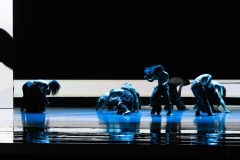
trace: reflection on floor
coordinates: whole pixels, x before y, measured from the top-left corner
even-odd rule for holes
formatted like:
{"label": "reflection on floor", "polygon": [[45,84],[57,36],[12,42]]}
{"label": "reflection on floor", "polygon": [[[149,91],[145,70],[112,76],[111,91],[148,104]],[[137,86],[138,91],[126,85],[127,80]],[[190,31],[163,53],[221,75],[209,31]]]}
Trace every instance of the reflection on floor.
{"label": "reflection on floor", "polygon": [[127,115],[117,115],[115,111],[102,110],[97,112],[94,108],[47,108],[46,113],[41,114],[37,113],[28,113],[20,112],[19,108],[14,108],[14,132],[13,143],[43,143],[66,144],[124,144],[147,145],[157,144],[160,145],[204,145],[227,146],[240,146],[240,108],[237,106],[228,106],[229,110],[232,110],[232,113],[219,113],[212,117],[207,115],[207,113],[202,113],[202,117],[195,117],[193,109],[189,106],[190,109],[185,111],[178,111],[175,109],[172,116],[166,116],[166,111],[163,110],[159,116],[157,115],[154,116],[150,115],[150,108],[146,106],[142,109],[140,113],[131,113]]}

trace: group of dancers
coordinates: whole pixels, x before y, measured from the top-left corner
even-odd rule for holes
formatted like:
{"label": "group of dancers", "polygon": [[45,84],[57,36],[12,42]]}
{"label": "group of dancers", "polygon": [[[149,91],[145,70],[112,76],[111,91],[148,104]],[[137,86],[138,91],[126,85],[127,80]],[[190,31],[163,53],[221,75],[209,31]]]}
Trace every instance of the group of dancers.
{"label": "group of dancers", "polygon": [[[153,65],[144,69],[145,76],[143,77],[149,82],[158,81],[158,85],[154,89],[150,98],[151,115],[158,115],[162,112],[161,101],[161,97],[164,97],[165,105],[164,109],[168,111],[166,116],[172,116],[173,107],[173,103],[175,104],[178,110],[188,110],[183,101],[181,97],[181,91],[183,86],[190,85],[190,81],[188,79],[180,77],[174,77],[169,80],[169,75],[164,69],[163,65]],[[209,74],[202,74],[195,79],[191,84],[191,90],[197,101],[193,108],[194,108],[196,116],[201,116],[201,112],[207,112],[209,116],[214,116],[214,112],[222,112],[217,108],[213,106],[215,105],[219,106],[221,105],[226,113],[232,112],[228,110],[224,101],[226,94],[226,88],[215,80],[212,80],[212,76]],[[139,93],[134,89],[134,96],[131,95],[131,93],[127,94],[122,94],[129,91],[121,87],[121,89],[114,89],[108,92],[103,95],[97,100],[96,109],[103,109],[106,105],[109,110],[117,109],[117,114],[126,114],[137,111],[137,112],[141,110],[141,102]],[[126,96],[132,97],[127,100]],[[129,85],[134,88],[130,83]],[[138,105],[135,104],[138,103]]]}
{"label": "group of dancers", "polygon": [[[215,108],[214,109],[214,105],[222,106],[226,114],[230,112],[227,108],[224,100],[226,96],[226,88],[216,81],[212,80],[212,76],[209,74],[203,74],[199,76],[191,83],[188,79],[180,77],[174,77],[169,80],[169,75],[164,69],[163,65],[153,65],[144,69],[144,78],[149,82],[158,81],[158,85],[154,88],[150,98],[151,115],[158,115],[162,112],[161,101],[161,97],[165,98],[164,99],[165,105],[164,109],[168,111],[166,116],[172,116],[173,104],[175,104],[178,110],[188,110],[181,98],[181,93],[182,87],[186,86],[191,84],[191,90],[197,101],[193,108],[194,108],[195,112],[195,116],[201,116],[201,112],[207,112],[209,116],[214,116],[214,112],[219,112],[221,111]],[[98,98],[96,105],[96,110],[103,109],[106,105],[109,110],[117,110],[117,114],[123,115],[128,114],[132,112],[140,112],[141,108],[141,102],[140,95],[133,86],[129,83],[125,83],[118,89],[113,89],[107,92]],[[27,113],[41,113],[45,112],[46,106],[50,106],[46,96],[49,95],[56,95],[59,91],[61,87],[57,80],[53,80],[49,82],[44,80],[36,80],[32,82],[28,81],[22,87],[23,95],[21,107],[21,111],[25,111]]]}
{"label": "group of dancers", "polygon": [[[167,116],[171,116],[172,114],[173,105],[172,102],[175,102],[178,108],[181,109],[178,106],[184,106],[180,96],[181,92],[181,88],[185,85],[189,85],[190,84],[189,80],[178,77],[173,78],[169,80],[169,75],[164,69],[162,65],[155,65],[148,67],[146,67],[144,71],[145,75],[144,77],[147,81],[152,82],[155,80],[158,80],[158,86],[155,87],[153,92],[150,98],[150,106],[152,107],[151,114],[160,114],[161,110],[162,110],[161,105],[159,101],[161,96],[164,98],[166,105],[167,112]],[[197,77],[191,84],[191,88],[192,92],[195,97],[197,102],[194,106],[195,114],[197,116],[201,116],[201,112],[207,112],[209,116],[214,116],[213,112],[219,112],[219,110],[215,110],[213,104],[220,105],[224,108],[225,113],[230,113],[226,106],[224,101],[226,94],[226,88],[219,83],[213,80],[211,74],[202,74]],[[179,84],[179,90],[180,91],[176,92],[176,88]],[[180,107],[183,109],[186,107]]]}

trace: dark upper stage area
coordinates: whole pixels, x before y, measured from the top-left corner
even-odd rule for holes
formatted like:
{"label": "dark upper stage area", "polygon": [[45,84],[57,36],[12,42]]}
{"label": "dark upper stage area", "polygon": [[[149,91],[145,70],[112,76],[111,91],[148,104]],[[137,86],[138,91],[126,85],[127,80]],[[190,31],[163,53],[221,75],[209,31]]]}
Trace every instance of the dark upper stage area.
{"label": "dark upper stage area", "polygon": [[237,11],[236,6],[233,2],[219,1],[217,2],[209,1],[111,1],[105,2],[84,0],[80,1],[76,0],[68,1],[50,0],[37,0],[33,1],[23,0],[13,0],[14,4],[13,6],[14,12],[13,16],[14,24],[14,79],[68,79],[143,79],[143,69],[148,66],[155,64],[162,64],[171,77],[181,76],[192,79],[201,74],[207,73],[212,74],[213,78],[218,79],[239,79],[240,77],[236,69],[240,67],[236,55],[239,49],[236,43],[236,39],[239,33],[237,19]]}

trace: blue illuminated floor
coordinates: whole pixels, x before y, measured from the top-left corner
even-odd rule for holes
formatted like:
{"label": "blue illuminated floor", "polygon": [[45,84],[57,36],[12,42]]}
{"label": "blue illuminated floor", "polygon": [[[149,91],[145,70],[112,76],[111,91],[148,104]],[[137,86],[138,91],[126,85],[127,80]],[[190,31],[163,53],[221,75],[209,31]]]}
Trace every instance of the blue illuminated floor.
{"label": "blue illuminated floor", "polygon": [[163,110],[160,116],[154,116],[150,115],[150,108],[144,105],[140,113],[131,113],[127,115],[117,115],[115,111],[96,111],[94,107],[90,108],[47,108],[45,113],[41,114],[37,114],[20,112],[19,108],[14,108],[14,126],[13,143],[39,143],[62,144],[121,144],[144,145],[166,145],[173,146],[177,145],[184,146],[194,146],[198,145],[203,146],[240,146],[240,106],[228,106],[228,109],[232,111],[232,113],[224,113],[221,107],[221,112],[212,117],[208,116],[207,113],[202,113],[202,117],[195,117],[195,113],[192,108],[194,106],[188,105],[189,110],[183,111],[178,111],[174,109],[172,117],[166,116],[167,111]]}

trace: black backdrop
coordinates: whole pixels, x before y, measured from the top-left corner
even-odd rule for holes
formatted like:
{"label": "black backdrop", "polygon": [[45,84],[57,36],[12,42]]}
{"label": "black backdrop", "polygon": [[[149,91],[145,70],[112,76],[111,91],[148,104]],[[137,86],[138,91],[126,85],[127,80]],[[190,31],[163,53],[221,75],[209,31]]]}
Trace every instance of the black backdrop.
{"label": "black backdrop", "polygon": [[239,34],[238,30],[239,26],[238,22],[237,5],[231,2],[222,0],[216,1],[140,1],[121,1],[117,0],[111,1],[73,0],[69,1],[65,0],[14,0],[14,30],[13,34],[14,40],[14,79],[131,79],[143,79],[143,71],[144,67],[154,64],[162,64],[171,77],[177,76],[181,76],[192,79],[203,73],[211,73],[214,79],[239,79],[240,75],[238,72],[239,65],[238,58],[239,46],[237,45]]}

